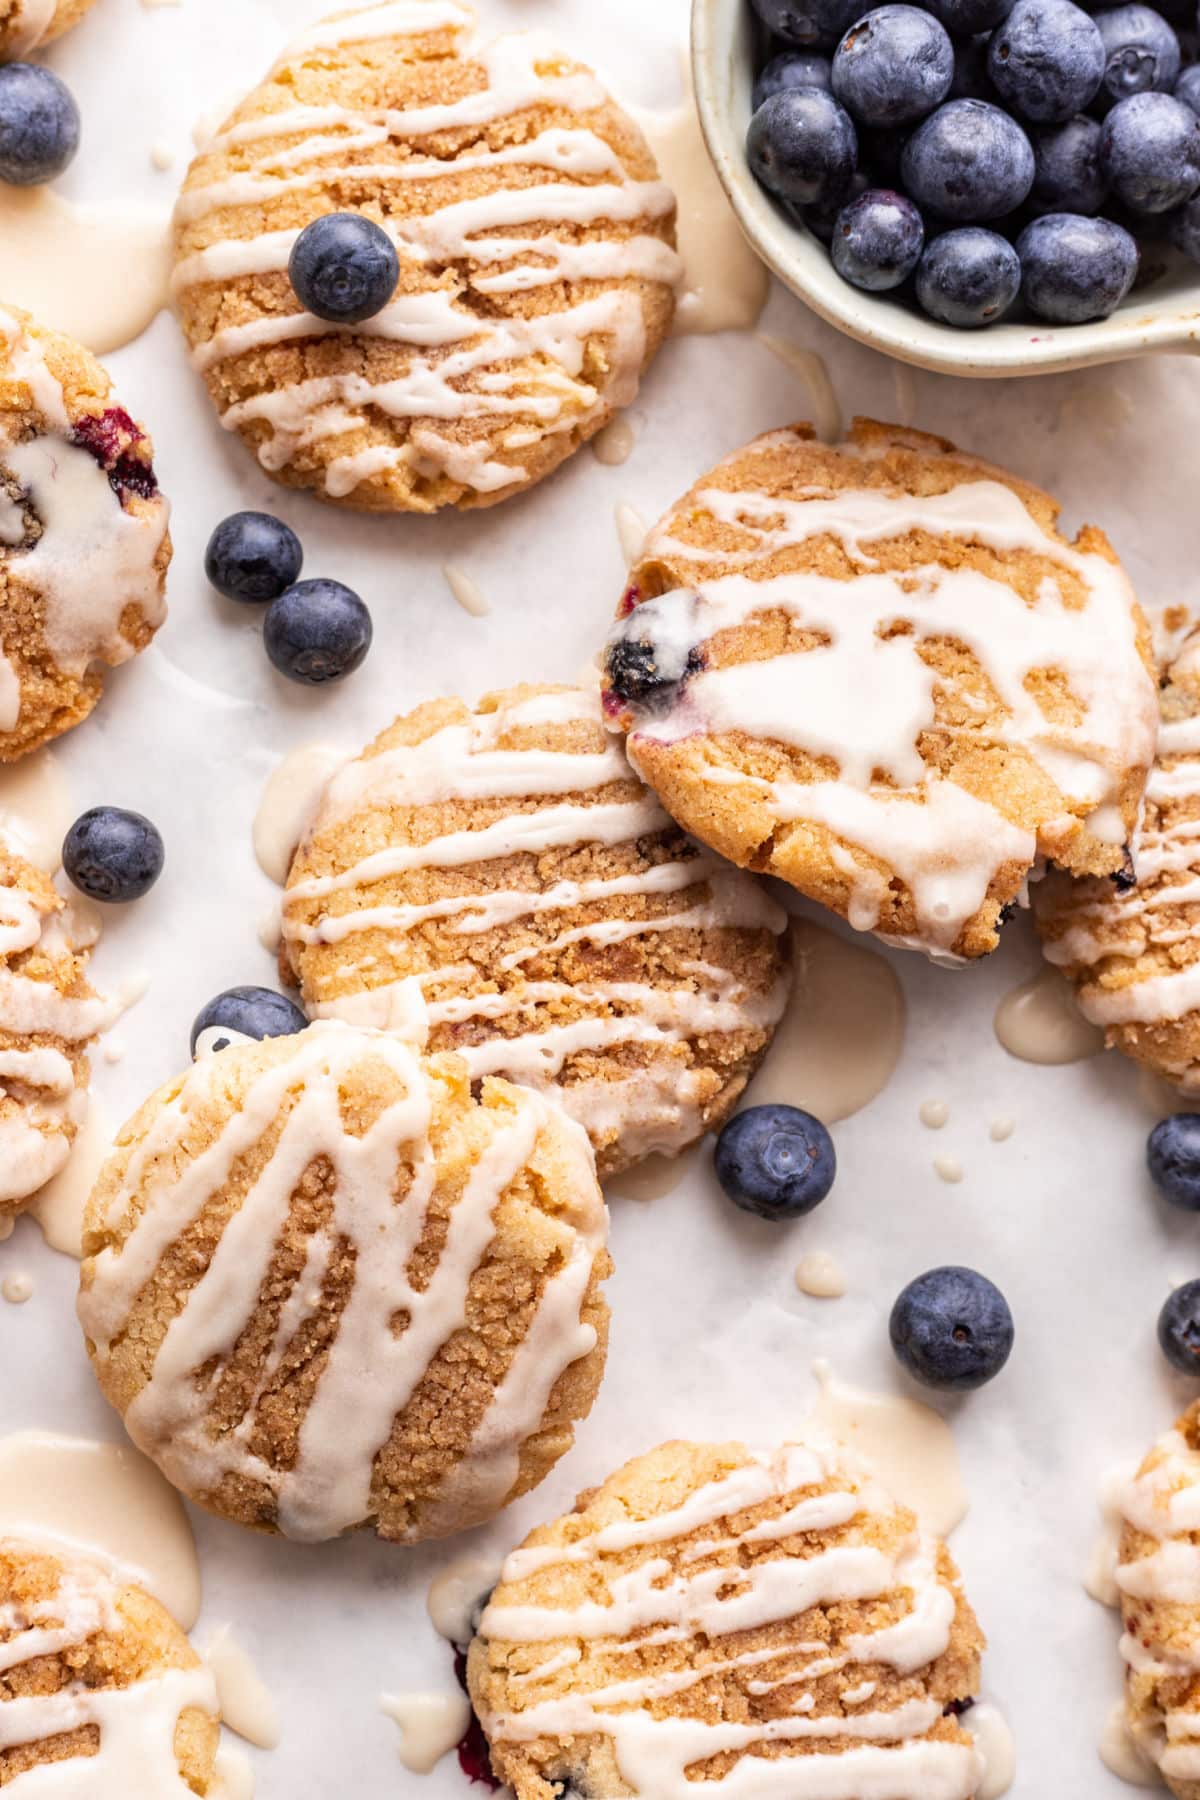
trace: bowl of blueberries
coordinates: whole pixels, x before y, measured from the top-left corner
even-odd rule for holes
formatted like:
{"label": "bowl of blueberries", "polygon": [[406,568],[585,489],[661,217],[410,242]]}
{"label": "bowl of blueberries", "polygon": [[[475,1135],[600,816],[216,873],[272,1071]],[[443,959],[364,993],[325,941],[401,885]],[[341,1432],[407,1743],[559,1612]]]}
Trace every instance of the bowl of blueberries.
{"label": "bowl of blueberries", "polygon": [[716,169],[752,245],[785,283],[825,319],[858,339],[922,367],[982,376],[1056,371],[1156,351],[1200,348],[1200,49],[1195,0],[1140,0],[1088,10],[1070,0],[921,0],[862,9],[862,0],[694,0],[693,63],[701,121]]}

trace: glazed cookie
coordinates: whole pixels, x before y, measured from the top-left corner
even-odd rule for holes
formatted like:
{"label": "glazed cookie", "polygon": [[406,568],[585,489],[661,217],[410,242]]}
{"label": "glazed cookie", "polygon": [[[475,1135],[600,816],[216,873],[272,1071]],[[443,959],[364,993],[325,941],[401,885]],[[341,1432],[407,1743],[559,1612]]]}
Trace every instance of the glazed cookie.
{"label": "glazed cookie", "polygon": [[857,420],[846,443],[829,448],[805,426],[763,437],[707,474],[652,532],[632,574],[606,657],[606,708],[629,734],[630,758],[682,826],[738,864],[778,876],[863,929],[942,958],[975,958],[996,946],[998,926],[1041,857],[1086,875],[1122,870],[1157,732],[1149,637],[1130,586],[1102,532],[1087,526],[1072,544],[1056,530],[1057,505],[1038,490],[924,434]]}
{"label": "glazed cookie", "polygon": [[461,700],[432,701],[396,723],[333,779],[293,867],[284,908],[284,970],[295,972],[310,1011],[418,1032],[431,1050],[457,1051],[474,1077],[490,1074],[552,1090],[588,1131],[605,1175],[652,1151],[674,1153],[727,1116],[765,1049],[786,1002],[789,972],[780,943],[786,915],[751,879],[699,850],[664,815],[603,725],[598,693],[569,688],[525,687],[486,696],[473,714]]}
{"label": "glazed cookie", "polygon": [[18,1211],[64,1164],[86,1107],[89,1044],[113,1019],[116,1009],[95,994],[86,979],[88,951],[95,932],[79,924],[45,873],[12,853],[0,838],[0,1219]]}
{"label": "glazed cookie", "polygon": [[983,1775],[982,1759],[955,1716],[978,1693],[981,1635],[945,1545],[922,1536],[914,1519],[837,1450],[794,1445],[760,1455],[741,1446],[672,1443],[630,1463],[555,1523],[537,1529],[508,1560],[483,1615],[468,1660],[470,1693],[490,1744],[494,1772],[520,1799],[687,1800],[693,1792],[759,1800],[971,1800]]}
{"label": "glazed cookie", "polygon": [[1031,888],[1035,916],[1047,959],[1062,968],[1074,983],[1081,1011],[1092,1023],[1105,1028],[1108,1043],[1192,1094],[1200,1094],[1200,632],[1189,637],[1165,676],[1160,697],[1162,719],[1157,759],[1146,788],[1145,807],[1133,844],[1133,880],[1072,880],[1054,871]]}
{"label": "glazed cookie", "polygon": [[113,400],[110,378],[89,352],[72,340],[36,325],[25,313],[0,308],[0,761],[11,761],[77,725],[95,706],[103,689],[98,665],[116,666],[146,647],[165,615],[164,584],[171,553],[167,504],[156,485],[150,439]]}
{"label": "glazed cookie", "polygon": [[[215,1680],[164,1608],[139,1587],[123,1584],[98,1565],[7,1538],[0,1545],[0,1787],[30,1793],[104,1800],[143,1795],[215,1796],[222,1791],[214,1769],[220,1731]],[[87,1760],[86,1773],[64,1767]]]}
{"label": "glazed cookie", "polygon": [[1116,1576],[1124,1630],[1121,1647],[1126,1663],[1126,1715],[1130,1733],[1179,1800],[1200,1800],[1200,1401],[1191,1406],[1174,1428],[1152,1448],[1122,1500],[1123,1528]]}
{"label": "glazed cookie", "polygon": [[608,1271],[605,1212],[584,1133],[538,1095],[488,1080],[475,1099],[465,1065],[453,1056],[423,1060],[399,1040],[331,1021],[292,1037],[240,1044],[207,1056],[157,1093],[123,1130],[87,1207],[79,1312],[100,1384],[136,1443],[192,1499],[231,1520],[313,1542],[365,1525],[387,1539],[413,1541],[473,1526],[537,1483],[572,1442],[574,1422],[589,1411],[603,1369],[608,1315],[598,1288]]}
{"label": "glazed cookie", "polygon": [[[483,506],[511,497],[548,474],[630,401],[671,323],[680,264],[673,247],[675,203],[640,132],[588,71],[533,31],[478,45],[471,9],[455,0],[390,0],[335,17],[303,34],[194,162],[177,209],[175,290],[183,328],[225,427],[240,432],[270,474],[329,500],[371,510],[431,512],[446,505]],[[322,214],[359,211],[387,229],[400,255],[400,281],[393,300],[365,325],[335,326],[305,312],[288,282],[288,258],[300,230]]]}
{"label": "glazed cookie", "polygon": [[62,34],[78,23],[95,0],[0,0],[0,61],[19,60]]}

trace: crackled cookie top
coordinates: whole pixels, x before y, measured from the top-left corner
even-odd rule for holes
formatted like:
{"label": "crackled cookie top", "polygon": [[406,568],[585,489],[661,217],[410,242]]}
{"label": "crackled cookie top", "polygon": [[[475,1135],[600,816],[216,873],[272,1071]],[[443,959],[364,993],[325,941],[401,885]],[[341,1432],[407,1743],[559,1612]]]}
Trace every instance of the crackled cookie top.
{"label": "crackled cookie top", "polygon": [[165,615],[163,592],[170,551],[167,504],[154,479],[151,442],[125,411],[114,404],[109,376],[82,345],[38,326],[24,312],[0,308],[0,761],[13,760],[79,723],[94,708],[102,689],[98,664],[119,665],[146,646]]}
{"label": "crackled cookie top", "polygon": [[311,1542],[368,1524],[385,1538],[415,1540],[475,1525],[538,1481],[572,1442],[573,1422],[588,1411],[602,1372],[608,1315],[597,1286],[607,1273],[606,1216],[584,1133],[538,1095],[489,1080],[475,1099],[466,1067],[453,1056],[423,1060],[400,1040],[329,1021],[298,1035],[203,1055],[186,1075],[159,1091],[124,1130],[88,1204],[79,1313],[101,1385],[135,1441],[189,1496],[226,1517]]}
{"label": "crackled cookie top", "polygon": [[291,874],[283,915],[285,955],[315,1012],[417,1032],[431,1050],[455,1050],[475,1077],[493,1073],[553,1091],[588,1131],[606,1174],[653,1150],[675,1152],[725,1117],[742,1091],[786,1003],[788,972],[778,944],[786,915],[752,880],[695,847],[668,819],[626,761],[620,740],[604,730],[598,694],[580,689],[525,687],[487,696],[473,713],[459,700],[433,701],[397,722],[333,779]]}
{"label": "crackled cookie top", "polygon": [[[335,17],[303,33],[193,164],[177,209],[176,295],[185,332],[223,420],[280,480],[362,508],[430,512],[444,505],[477,506],[508,498],[550,472],[636,393],[639,377],[670,326],[680,266],[673,247],[674,201],[641,134],[590,73],[534,31],[477,44],[474,13],[456,0],[392,0]],[[298,232],[315,218],[335,211],[362,211],[394,237],[402,268],[397,292],[385,310],[361,326],[335,326],[302,311],[286,270]]]}
{"label": "crackled cookie top", "polygon": [[780,876],[861,928],[937,955],[975,956],[995,947],[997,924],[1041,856],[1084,873],[1108,874],[1123,867],[1158,724],[1147,634],[1130,586],[1103,534],[1087,526],[1072,544],[1056,530],[1057,506],[1038,490],[922,434],[858,421],[842,446],[817,444],[806,426],[765,436],[717,467],[654,529],[635,568],[607,654],[607,709],[629,732],[630,758],[683,826],[738,863]]}
{"label": "crackled cookie top", "polygon": [[48,43],[76,24],[90,8],[95,0],[0,0],[0,61],[22,59],[41,46]]}
{"label": "crackled cookie top", "polygon": [[1200,1093],[1200,634],[1193,633],[1166,674],[1160,694],[1161,718],[1157,757],[1146,788],[1144,809],[1132,845],[1132,879],[1073,881],[1054,871],[1031,889],[1034,910],[1046,957],[1073,978],[1082,1013],[1107,1031],[1108,1042],[1191,1093]]}
{"label": "crackled cookie top", "polygon": [[945,1545],[922,1536],[912,1515],[832,1447],[791,1445],[759,1454],[742,1446],[672,1443],[630,1463],[555,1523],[537,1529],[508,1560],[481,1620],[468,1662],[471,1695],[490,1744],[494,1771],[523,1800],[566,1792],[586,1800],[690,1800],[694,1793],[747,1800],[972,1800],[983,1774],[982,1759],[954,1715],[977,1694],[982,1637]]}
{"label": "crackled cookie top", "polygon": [[1120,1501],[1124,1524],[1116,1573],[1124,1630],[1120,1649],[1127,1665],[1126,1712],[1131,1733],[1179,1800],[1200,1798],[1200,1403],[1195,1403],[1152,1449]]}
{"label": "crackled cookie top", "polygon": [[0,1539],[0,1787],[65,1800],[131,1800],[136,1794],[171,1800],[218,1794],[214,1765],[219,1735],[216,1683],[165,1609],[142,1589],[122,1583],[96,1563],[52,1553],[23,1541]]}

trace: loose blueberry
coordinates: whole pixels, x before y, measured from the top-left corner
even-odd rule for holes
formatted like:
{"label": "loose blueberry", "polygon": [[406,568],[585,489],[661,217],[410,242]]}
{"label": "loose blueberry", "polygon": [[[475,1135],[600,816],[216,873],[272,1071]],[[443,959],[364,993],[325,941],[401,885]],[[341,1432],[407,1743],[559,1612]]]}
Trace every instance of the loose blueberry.
{"label": "loose blueberry", "polygon": [[854,286],[867,291],[885,291],[900,285],[917,265],[924,243],[924,225],[919,211],[909,199],[890,190],[871,189],[844,207],[838,216],[832,238],[831,259],[839,275]]}
{"label": "loose blueberry", "polygon": [[1195,64],[1183,70],[1174,86],[1174,96],[1190,107],[1195,113],[1200,114],[1200,64]]}
{"label": "loose blueberry", "polygon": [[746,142],[750,168],[763,186],[780,198],[802,206],[826,204],[845,197],[850,188],[857,155],[857,139],[851,118],[833,96],[814,89],[788,89],[767,100],[752,117]]}
{"label": "loose blueberry", "polygon": [[909,124],[927,116],[948,95],[954,72],[954,51],[946,29],[928,13],[908,4],[887,4],[868,13],[848,30],[836,49],[832,64],[833,92],[860,125],[883,127]]}
{"label": "loose blueberry", "polygon": [[1087,105],[1099,88],[1105,67],[1104,43],[1095,22],[1071,0],[1018,0],[1005,21],[993,34],[989,48],[989,73],[1004,102],[1028,119],[1039,124],[1062,122]]}
{"label": "loose blueberry", "polygon": [[[193,1022],[190,1040],[191,1053],[194,1058],[201,1034],[212,1028],[223,1028],[239,1035],[260,1040],[290,1035],[306,1030],[308,1023],[306,1016],[294,1003],[276,991],[256,986],[238,986],[222,992],[204,1006]],[[213,1049],[225,1048],[230,1040],[213,1042]]]}
{"label": "loose blueberry", "polygon": [[1096,101],[1102,107],[1143,91],[1171,92],[1179,75],[1181,62],[1180,39],[1158,12],[1146,5],[1133,3],[1105,9],[1094,15],[1105,49],[1105,69]]}
{"label": "loose blueberry", "polygon": [[361,665],[371,645],[373,629],[369,611],[359,596],[340,582],[316,578],[294,584],[271,603],[264,620],[264,643],[271,662],[281,673],[295,681],[312,685],[341,680]]}
{"label": "loose blueberry", "polygon": [[987,33],[1000,24],[1012,9],[1015,0],[927,0],[927,10],[933,14],[955,38],[970,38],[982,33]]}
{"label": "loose blueberry", "polygon": [[289,275],[294,290],[302,305],[318,318],[341,324],[356,324],[377,315],[393,297],[399,278],[399,262],[394,244],[382,227],[358,213],[333,213],[318,218],[301,231],[290,256]]}
{"label": "loose blueberry", "polygon": [[14,62],[0,68],[0,182],[20,186],[44,185],[63,172],[77,152],[80,135],[80,114],[70,91],[52,71],[39,64]]}
{"label": "loose blueberry", "polygon": [[784,1220],[808,1213],[827,1197],[836,1176],[836,1157],[830,1134],[819,1120],[795,1107],[775,1104],[750,1107],[727,1122],[718,1136],[715,1154],[715,1173],[726,1195],[740,1208],[770,1220]]}
{"label": "loose blueberry", "polygon": [[1100,163],[1115,195],[1140,214],[1166,212],[1190,199],[1200,185],[1200,119],[1185,102],[1165,93],[1141,93],[1115,104],[1103,122]]}
{"label": "loose blueberry", "polygon": [[831,91],[831,63],[829,57],[816,52],[789,50],[776,55],[764,67],[753,88],[752,110],[757,111],[764,101],[790,88],[815,88],[827,92]]}
{"label": "loose blueberry", "polygon": [[1200,1281],[1193,1280],[1174,1290],[1163,1305],[1159,1315],[1157,1333],[1160,1348],[1171,1366],[1186,1375],[1200,1376]]}
{"label": "loose blueberry", "polygon": [[1039,211],[1094,215],[1101,210],[1108,192],[1107,183],[1100,166],[1101,127],[1097,121],[1078,115],[1061,125],[1036,132],[1033,136],[1035,175],[1030,199]]}
{"label": "loose blueberry", "polygon": [[299,538],[286,524],[269,514],[245,511],[227,517],[217,526],[210,539],[205,556],[205,570],[211,585],[227,598],[246,603],[270,602],[299,579],[304,554]]}
{"label": "loose blueberry", "polygon": [[1138,270],[1138,247],[1128,232],[1108,219],[1053,212],[1037,219],[1025,228],[1016,244],[1022,272],[1022,293],[1027,304],[1039,317],[1057,323],[1081,323],[1109,316],[1129,292]]}
{"label": "loose blueberry", "polygon": [[1021,274],[1019,257],[1011,244],[999,234],[981,227],[969,226],[942,233],[929,244],[917,269],[916,291],[919,304],[928,315],[946,324],[961,328],[980,328],[991,324],[1004,315],[1019,293]]}
{"label": "loose blueberry", "polygon": [[832,49],[855,15],[857,0],[753,0],[754,9],[769,29],[789,47],[803,49]]}
{"label": "loose blueberry", "polygon": [[1152,1179],[1166,1200],[1176,1207],[1193,1212],[1200,1211],[1200,1113],[1179,1113],[1164,1119],[1155,1126],[1147,1141],[1147,1165]]}
{"label": "loose blueberry", "polygon": [[954,72],[949,94],[949,98],[973,98],[995,102],[997,96],[988,68],[989,35],[985,33],[956,41]]}
{"label": "loose blueberry", "polygon": [[1180,251],[1194,261],[1200,262],[1200,197],[1196,197],[1166,216],[1168,240]]}
{"label": "loose blueberry", "polygon": [[139,813],[111,806],[98,806],[83,813],[69,829],[62,848],[62,866],[74,886],[93,900],[111,903],[128,903],[143,896],[155,883],[163,870],[165,855],[162,837],[151,821]]}
{"label": "loose blueberry", "polygon": [[1000,108],[985,101],[964,99],[947,102],[918,127],[905,145],[902,160],[904,186],[914,201],[949,221],[975,223],[1001,217],[1019,207],[1030,191],[1034,174],[1034,157],[1031,143],[1019,124]]}
{"label": "loose blueberry", "polygon": [[1014,1339],[1013,1319],[1008,1304],[994,1284],[973,1270],[954,1266],[934,1269],[917,1278],[902,1291],[892,1310],[889,1329],[892,1347],[900,1363],[918,1380],[931,1387],[956,1391],[976,1389],[995,1377],[1008,1361]]}

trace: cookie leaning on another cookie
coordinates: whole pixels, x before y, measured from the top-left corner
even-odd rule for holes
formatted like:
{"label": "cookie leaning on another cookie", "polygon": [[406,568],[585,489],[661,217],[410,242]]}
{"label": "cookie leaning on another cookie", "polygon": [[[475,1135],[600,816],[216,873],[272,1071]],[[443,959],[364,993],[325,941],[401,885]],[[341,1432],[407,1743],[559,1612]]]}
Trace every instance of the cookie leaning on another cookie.
{"label": "cookie leaning on another cookie", "polygon": [[0,62],[25,58],[34,50],[52,41],[77,24],[95,0],[0,0]]}
{"label": "cookie leaning on another cookie", "polygon": [[1158,726],[1148,633],[1129,584],[1103,534],[1087,526],[1073,545],[1056,530],[1056,504],[1034,488],[924,434],[858,420],[844,445],[818,444],[807,425],[761,438],[707,474],[652,532],[632,576],[606,656],[606,702],[611,717],[629,732],[629,757],[682,826],[738,864],[779,876],[861,928],[941,957],[975,958],[996,946],[998,924],[1043,856],[1081,873],[1108,874],[1123,869]]}

